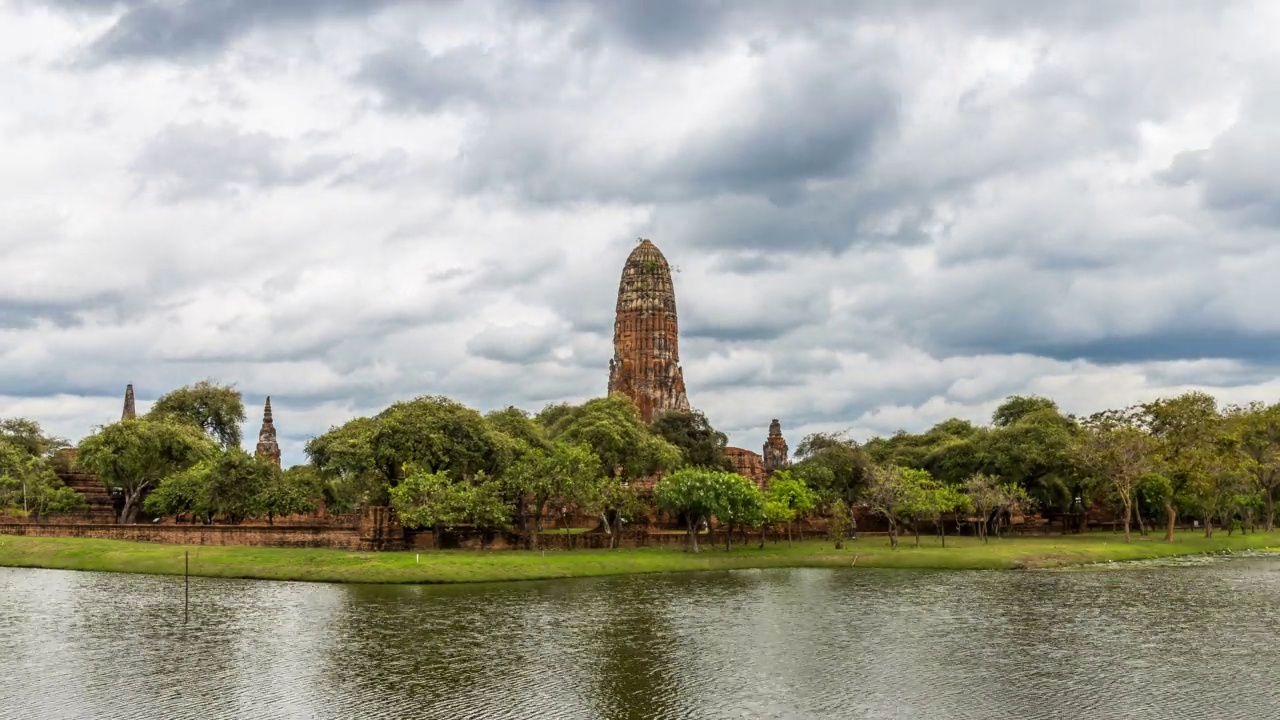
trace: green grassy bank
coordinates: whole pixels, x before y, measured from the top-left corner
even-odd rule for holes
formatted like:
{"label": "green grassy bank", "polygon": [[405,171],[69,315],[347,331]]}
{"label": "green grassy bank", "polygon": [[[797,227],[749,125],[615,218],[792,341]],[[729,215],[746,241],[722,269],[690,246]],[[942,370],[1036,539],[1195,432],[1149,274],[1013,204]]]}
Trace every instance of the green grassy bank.
{"label": "green grassy bank", "polygon": [[884,536],[862,538],[837,551],[827,542],[768,544],[762,551],[754,544],[725,552],[722,546],[696,555],[673,549],[647,549],[558,551],[449,551],[369,553],[328,550],[245,547],[184,546],[107,540],[0,536],[0,566],[182,575],[184,551],[190,550],[192,575],[211,577],[366,583],[452,583],[580,577],[639,573],[786,567],[858,567],[936,569],[1022,569],[1280,547],[1280,532],[1203,538],[1199,533],[1180,533],[1174,543],[1136,537],[1130,545],[1115,533],[1095,533],[1085,535],[992,539],[988,545],[972,538],[950,538],[944,550],[934,538],[926,538],[918,550],[907,537],[897,551],[890,549]]}

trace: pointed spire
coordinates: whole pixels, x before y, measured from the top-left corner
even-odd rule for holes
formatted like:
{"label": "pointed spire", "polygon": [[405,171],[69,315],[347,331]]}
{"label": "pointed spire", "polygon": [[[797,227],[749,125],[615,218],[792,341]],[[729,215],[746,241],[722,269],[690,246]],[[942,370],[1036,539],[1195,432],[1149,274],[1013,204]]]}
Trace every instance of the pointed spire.
{"label": "pointed spire", "polygon": [[780,423],[778,419],[773,419],[770,425],[767,440],[763,447],[763,455],[765,467],[769,474],[786,466],[788,459],[789,448],[782,434]]}
{"label": "pointed spire", "polygon": [[128,384],[125,392],[123,410],[121,420],[127,420],[136,419],[136,413],[134,389],[132,384]]}
{"label": "pointed spire", "polygon": [[270,397],[268,396],[265,402],[263,414],[263,421],[255,453],[258,457],[272,460],[276,466],[280,466],[280,450],[274,425]]}

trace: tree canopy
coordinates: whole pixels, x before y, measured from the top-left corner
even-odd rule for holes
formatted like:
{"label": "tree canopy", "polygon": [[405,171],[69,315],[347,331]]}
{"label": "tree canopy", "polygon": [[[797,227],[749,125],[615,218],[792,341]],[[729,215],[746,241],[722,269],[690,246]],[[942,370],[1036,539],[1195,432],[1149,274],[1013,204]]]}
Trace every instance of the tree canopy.
{"label": "tree canopy", "polygon": [[241,428],[246,416],[241,394],[233,385],[220,385],[212,380],[203,380],[191,385],[180,387],[161,396],[153,405],[147,414],[148,419],[191,424],[205,432],[224,448],[239,447],[242,441]]}

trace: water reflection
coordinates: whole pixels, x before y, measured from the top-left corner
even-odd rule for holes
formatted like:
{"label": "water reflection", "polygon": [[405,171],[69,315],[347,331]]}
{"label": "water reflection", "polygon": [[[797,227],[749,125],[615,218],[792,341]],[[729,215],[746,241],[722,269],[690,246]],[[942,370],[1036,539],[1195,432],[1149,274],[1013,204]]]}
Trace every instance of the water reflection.
{"label": "water reflection", "polygon": [[1280,659],[1280,632],[1273,621],[1280,606],[1280,559],[1247,559],[1202,566],[1085,573],[932,572],[777,570],[450,587],[351,586],[191,579],[192,621],[182,624],[182,579],[0,568],[0,717],[13,718],[681,718],[1009,718],[1269,717],[1280,700],[1274,669]]}

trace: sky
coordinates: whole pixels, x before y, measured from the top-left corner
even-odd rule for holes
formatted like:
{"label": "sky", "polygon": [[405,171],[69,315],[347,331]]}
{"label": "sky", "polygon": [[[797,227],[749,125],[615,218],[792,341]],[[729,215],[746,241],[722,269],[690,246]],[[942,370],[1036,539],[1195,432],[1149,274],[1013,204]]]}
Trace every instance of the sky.
{"label": "sky", "polygon": [[0,0],[0,417],[28,416],[73,442],[119,416],[125,383],[135,384],[140,412],[165,391],[206,378],[237,385],[247,404],[246,447],[255,443],[263,397],[270,394],[286,464],[305,461],[304,442],[334,425],[419,395],[446,395],[484,411],[514,405],[528,410],[605,394],[619,271],[638,237],[652,238],[674,267],[688,397],[736,445],[758,450],[774,417],[794,447],[807,432],[844,430],[857,440],[958,417],[982,423],[1008,394],[1045,394],[1079,414],[1203,388],[1225,403],[1280,399],[1280,154],[1280,3],[1213,0],[1049,3],[814,0],[429,2],[406,0]]}

